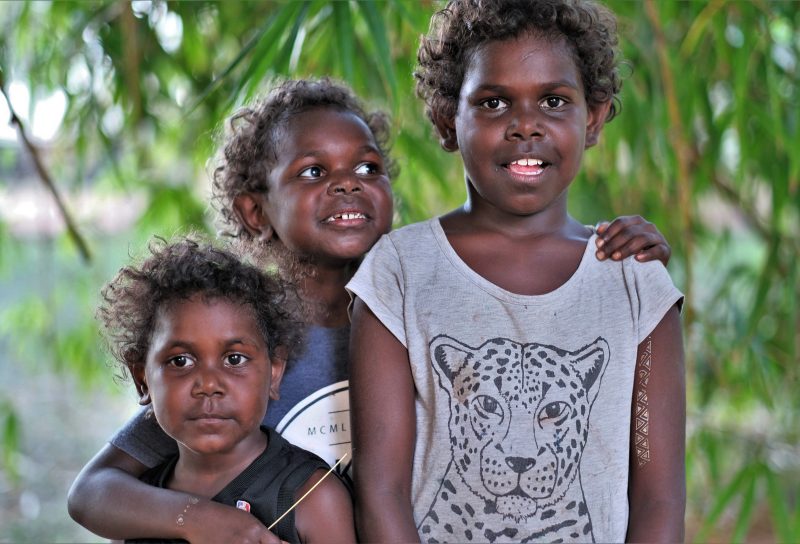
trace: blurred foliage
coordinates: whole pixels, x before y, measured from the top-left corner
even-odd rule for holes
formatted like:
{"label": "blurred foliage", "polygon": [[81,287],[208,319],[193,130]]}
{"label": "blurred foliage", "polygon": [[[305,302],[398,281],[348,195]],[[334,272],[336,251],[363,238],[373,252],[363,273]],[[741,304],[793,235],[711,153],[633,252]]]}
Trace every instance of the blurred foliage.
{"label": "blurred foliage", "polygon": [[[687,517],[694,540],[746,540],[759,530],[782,542],[800,540],[800,452],[798,448],[798,350],[800,346],[798,255],[800,248],[800,3],[757,0],[692,2],[615,0],[608,3],[619,15],[623,54],[630,68],[622,94],[623,113],[606,127],[601,144],[586,155],[584,171],[571,190],[571,212],[586,223],[636,212],[656,223],[674,248],[670,272],[687,295],[684,319],[687,347],[689,416],[687,462],[689,490]],[[77,375],[88,388],[108,380],[91,317],[97,290],[119,265],[154,233],[168,236],[184,228],[213,229],[207,213],[208,166],[222,121],[237,107],[263,92],[273,78],[328,74],[346,81],[373,106],[390,111],[396,123],[393,152],[402,170],[394,184],[398,199],[396,225],[419,220],[455,207],[465,198],[458,157],[441,151],[412,89],[417,37],[425,31],[436,4],[428,1],[332,2],[311,0],[284,2],[5,2],[0,13],[0,66],[5,83],[22,82],[30,91],[32,104],[59,91],[66,99],[66,113],[55,139],[39,144],[58,189],[68,196],[84,192],[144,199],[144,211],[135,224],[118,234],[106,234],[91,220],[78,221],[96,259],[84,266],[65,235],[50,241],[18,235],[9,225],[0,225],[0,274],[32,289],[1,292],[2,335],[16,360],[30,361],[33,348],[37,368]],[[0,392],[0,428],[4,466],[10,474],[21,436],[10,392]],[[0,178],[0,191],[40,183],[34,176]],[[0,149],[0,172],[12,171],[23,151],[12,157]],[[32,278],[16,269],[44,263],[50,267]]]}

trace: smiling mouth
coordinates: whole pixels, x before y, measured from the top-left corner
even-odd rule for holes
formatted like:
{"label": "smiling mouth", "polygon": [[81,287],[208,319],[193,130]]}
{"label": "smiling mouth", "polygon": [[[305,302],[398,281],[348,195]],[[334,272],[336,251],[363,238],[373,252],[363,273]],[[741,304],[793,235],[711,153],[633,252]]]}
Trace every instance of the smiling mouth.
{"label": "smiling mouth", "polygon": [[336,213],[325,219],[322,223],[336,223],[356,221],[357,222],[362,222],[368,220],[369,218],[367,215],[361,212],[353,211],[346,212],[342,212]]}
{"label": "smiling mouth", "polygon": [[508,170],[515,174],[526,176],[533,176],[541,174],[549,164],[545,161],[541,159],[531,158],[523,158],[512,161],[505,166]]}

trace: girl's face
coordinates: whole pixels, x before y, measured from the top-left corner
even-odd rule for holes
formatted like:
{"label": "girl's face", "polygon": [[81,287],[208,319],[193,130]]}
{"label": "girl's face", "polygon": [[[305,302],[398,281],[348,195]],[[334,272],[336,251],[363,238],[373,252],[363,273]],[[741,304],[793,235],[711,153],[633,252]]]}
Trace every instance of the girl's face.
{"label": "girl's face", "polygon": [[269,176],[269,189],[263,205],[265,214],[279,241],[291,251],[318,262],[343,263],[362,257],[391,226],[393,207],[391,187],[382,156],[370,130],[362,120],[350,112],[332,108],[319,107],[294,116],[280,133],[281,141],[277,150],[278,161]]}
{"label": "girl's face", "polygon": [[529,216],[551,208],[566,213],[566,189],[579,171],[584,148],[595,144],[607,110],[603,108],[589,108],[585,99],[581,76],[565,40],[555,41],[528,33],[508,40],[487,42],[478,48],[470,58],[460,93],[454,125],[457,145],[462,155],[471,198],[475,205],[494,212],[516,216]]}
{"label": "girl's face", "polygon": [[176,301],[158,310],[151,342],[144,367],[134,373],[142,404],[152,403],[155,416],[164,431],[178,442],[183,454],[187,450],[199,454],[243,454],[250,447],[264,447],[260,424],[265,414],[269,396],[276,400],[285,362],[269,356],[267,346],[250,309],[223,298],[205,300],[198,294],[186,300]]}

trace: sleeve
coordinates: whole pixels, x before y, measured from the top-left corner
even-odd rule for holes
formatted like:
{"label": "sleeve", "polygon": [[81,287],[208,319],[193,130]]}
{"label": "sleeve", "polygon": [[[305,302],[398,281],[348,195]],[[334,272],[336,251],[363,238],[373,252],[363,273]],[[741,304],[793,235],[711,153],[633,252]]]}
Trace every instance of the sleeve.
{"label": "sleeve", "polygon": [[668,272],[661,262],[656,261],[641,263],[632,258],[625,261],[629,264],[634,286],[635,294],[634,300],[638,303],[638,333],[637,343],[641,343],[650,335],[670,308],[677,303],[680,311],[685,296],[673,284]]}
{"label": "sleeve", "polygon": [[143,408],[133,417],[111,438],[110,443],[146,466],[151,468],[161,464],[171,455],[177,454],[177,443],[163,431],[150,411],[149,407]]}
{"label": "sleeve", "polygon": [[403,345],[407,347],[404,319],[404,282],[402,265],[397,249],[388,234],[384,235],[373,247],[362,262],[357,272],[346,287],[351,296],[351,308],[352,301],[356,296],[362,299],[379,320]]}

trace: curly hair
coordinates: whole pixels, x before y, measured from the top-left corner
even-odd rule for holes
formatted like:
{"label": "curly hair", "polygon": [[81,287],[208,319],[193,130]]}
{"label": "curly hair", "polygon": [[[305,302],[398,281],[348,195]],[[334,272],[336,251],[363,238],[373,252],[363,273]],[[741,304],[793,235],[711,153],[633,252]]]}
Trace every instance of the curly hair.
{"label": "curly hair", "polygon": [[553,38],[563,37],[569,45],[581,75],[587,102],[592,106],[609,101],[613,102],[606,120],[610,121],[619,111],[618,95],[622,82],[618,65],[616,19],[612,12],[603,6],[584,0],[449,0],[445,8],[433,15],[428,35],[422,37],[417,56],[418,64],[415,73],[417,95],[426,102],[426,114],[432,121],[434,112],[445,118],[453,118],[456,114],[460,92],[469,58],[479,46],[485,42],[511,39],[527,33]]}
{"label": "curly hair", "polygon": [[173,302],[187,299],[198,294],[206,300],[222,298],[250,309],[270,352],[277,346],[283,346],[291,351],[300,345],[304,328],[298,317],[298,303],[294,291],[281,280],[242,260],[234,253],[197,240],[195,236],[182,238],[171,244],[159,237],[148,245],[150,256],[140,264],[123,267],[102,290],[97,315],[109,350],[125,372],[132,374],[133,367],[144,364],[152,337],[158,310]]}
{"label": "curly hair", "polygon": [[345,85],[327,78],[313,79],[286,80],[275,85],[265,97],[238,111],[229,120],[213,174],[212,191],[212,204],[218,213],[222,235],[251,240],[253,235],[244,227],[234,209],[234,202],[237,196],[248,193],[266,193],[268,189],[268,176],[277,161],[278,145],[281,129],[287,125],[293,116],[318,107],[332,108],[350,112],[366,123],[374,138],[390,178],[396,174],[396,165],[389,155],[390,123],[388,115],[380,111],[368,112],[360,99]]}

